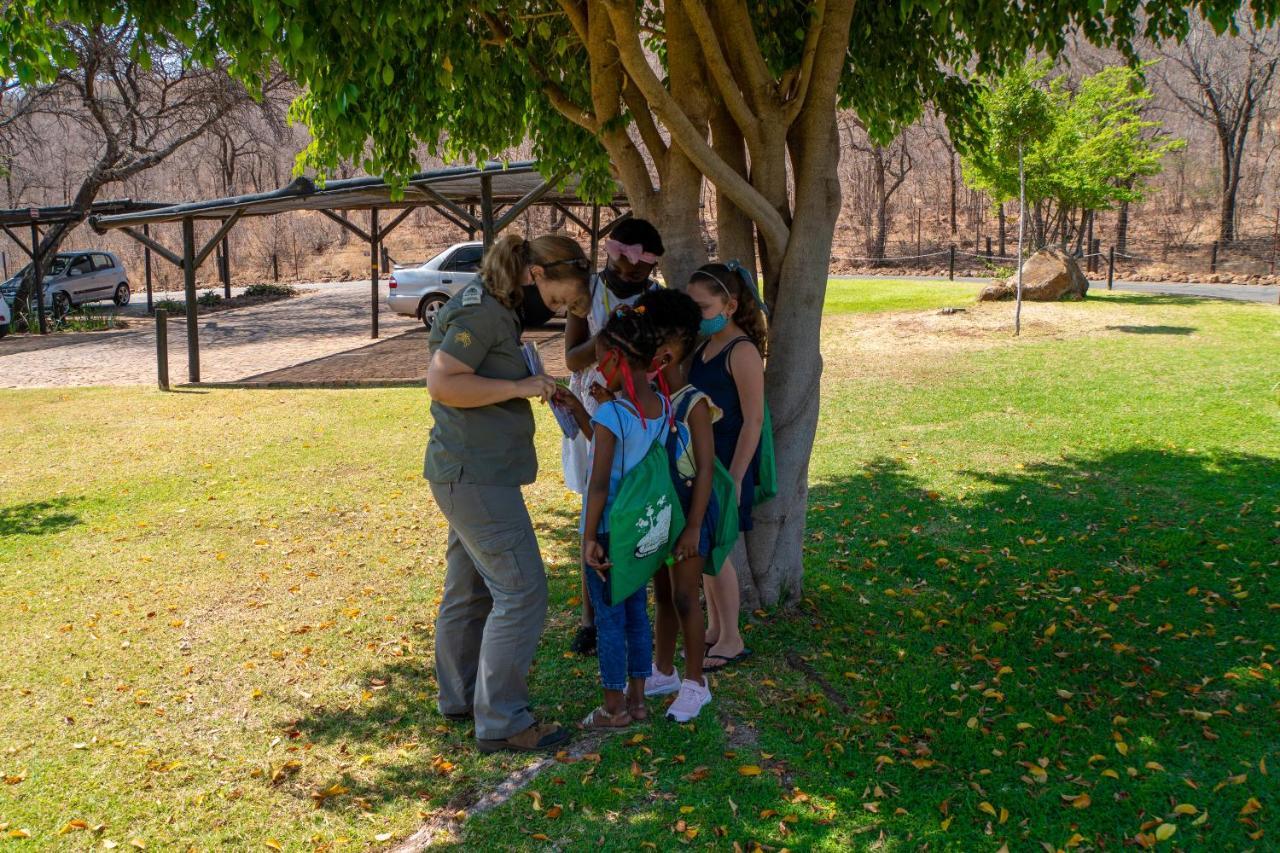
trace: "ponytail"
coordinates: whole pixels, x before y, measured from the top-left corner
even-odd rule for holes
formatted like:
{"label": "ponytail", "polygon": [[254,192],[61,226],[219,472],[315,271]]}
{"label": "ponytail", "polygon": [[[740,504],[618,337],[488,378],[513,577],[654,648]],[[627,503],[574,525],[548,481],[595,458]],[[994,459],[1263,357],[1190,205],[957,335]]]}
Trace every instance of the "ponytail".
{"label": "ponytail", "polygon": [[507,308],[514,310],[520,306],[523,295],[522,281],[529,266],[538,265],[545,268],[547,277],[556,280],[574,280],[582,291],[579,303],[587,299],[587,284],[589,277],[585,255],[581,247],[575,240],[562,234],[543,235],[527,240],[517,234],[510,233],[499,238],[485,254],[482,260],[480,274],[485,287],[493,297]]}
{"label": "ponytail", "polygon": [[485,287],[495,299],[509,309],[514,310],[520,306],[523,295],[522,283],[529,256],[529,242],[517,234],[510,233],[498,239],[484,255],[481,265],[481,278]]}

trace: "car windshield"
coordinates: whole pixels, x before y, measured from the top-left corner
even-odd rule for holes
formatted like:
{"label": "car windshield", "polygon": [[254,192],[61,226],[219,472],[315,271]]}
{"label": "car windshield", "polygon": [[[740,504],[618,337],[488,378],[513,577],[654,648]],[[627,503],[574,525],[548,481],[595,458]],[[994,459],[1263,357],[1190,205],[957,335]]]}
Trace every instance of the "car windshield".
{"label": "car windshield", "polygon": [[[65,271],[69,263],[74,256],[69,254],[65,255],[61,254],[56,256],[50,268],[48,275],[53,276],[61,274]],[[9,279],[3,282],[4,286],[8,288],[16,288],[25,277],[31,274],[31,264],[27,264]]]}

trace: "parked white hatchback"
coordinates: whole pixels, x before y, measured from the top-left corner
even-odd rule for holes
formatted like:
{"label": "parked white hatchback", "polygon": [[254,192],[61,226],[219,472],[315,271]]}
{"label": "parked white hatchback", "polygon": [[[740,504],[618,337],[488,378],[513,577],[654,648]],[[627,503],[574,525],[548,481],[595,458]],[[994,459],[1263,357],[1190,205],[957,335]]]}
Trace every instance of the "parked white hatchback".
{"label": "parked white hatchback", "polygon": [[390,277],[387,304],[394,313],[415,317],[430,329],[440,308],[454,295],[477,279],[484,248],[482,242],[464,242],[453,245],[418,267],[396,267]]}
{"label": "parked white hatchback", "polygon": [[[57,254],[43,282],[46,308],[52,308],[54,315],[60,317],[73,307],[92,302],[110,299],[119,307],[128,304],[131,294],[127,274],[123,264],[114,253],[102,251],[82,251]],[[24,277],[30,275],[30,263],[14,276],[0,285],[0,296],[11,305]]]}

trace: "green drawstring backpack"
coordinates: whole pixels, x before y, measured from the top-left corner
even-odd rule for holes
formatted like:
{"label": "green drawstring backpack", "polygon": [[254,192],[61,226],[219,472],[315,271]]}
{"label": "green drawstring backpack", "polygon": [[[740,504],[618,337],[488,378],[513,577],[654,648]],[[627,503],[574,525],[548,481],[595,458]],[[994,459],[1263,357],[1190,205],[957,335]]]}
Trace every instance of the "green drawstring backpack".
{"label": "green drawstring backpack", "polygon": [[[685,518],[669,472],[667,454],[662,441],[655,439],[640,463],[625,474],[608,513],[609,542],[608,555],[612,565],[608,573],[607,591],[609,604],[615,606],[639,589],[664,565],[685,523]],[[664,423],[669,416],[669,404],[664,400]]]}
{"label": "green drawstring backpack", "polygon": [[776,496],[778,492],[775,454],[772,419],[769,407],[766,402],[763,412],[762,430],[759,446],[758,465],[754,495],[754,503],[758,504],[769,500]]}

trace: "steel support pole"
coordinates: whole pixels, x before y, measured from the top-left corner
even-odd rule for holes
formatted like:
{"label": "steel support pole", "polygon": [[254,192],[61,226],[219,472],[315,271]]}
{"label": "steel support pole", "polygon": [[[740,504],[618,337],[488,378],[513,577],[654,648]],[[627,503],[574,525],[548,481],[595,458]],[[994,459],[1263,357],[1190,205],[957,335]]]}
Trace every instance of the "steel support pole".
{"label": "steel support pole", "polygon": [[185,299],[188,363],[188,382],[193,383],[200,383],[200,366],[198,333],[196,283],[194,222],[190,217],[182,219],[184,293]]}
{"label": "steel support pole", "polygon": [[375,339],[379,338],[379,295],[380,251],[380,238],[377,208],[370,208],[370,232],[371,310],[371,338]]}

